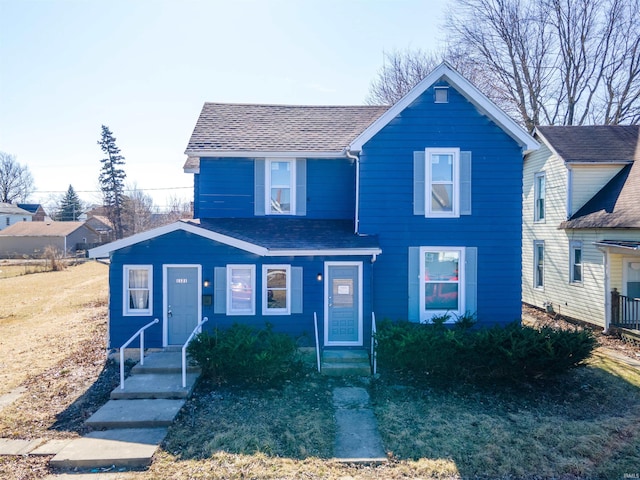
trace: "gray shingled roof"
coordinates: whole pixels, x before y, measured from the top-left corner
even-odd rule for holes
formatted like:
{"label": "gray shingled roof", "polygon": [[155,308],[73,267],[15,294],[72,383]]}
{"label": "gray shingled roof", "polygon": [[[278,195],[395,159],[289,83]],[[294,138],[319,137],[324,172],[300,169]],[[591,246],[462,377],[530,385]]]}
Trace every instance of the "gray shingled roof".
{"label": "gray shingled roof", "polygon": [[288,217],[275,218],[271,217],[258,217],[241,219],[232,218],[210,219],[203,219],[189,222],[208,230],[272,250],[284,249],[289,250],[319,250],[372,249],[379,248],[378,236],[355,235],[352,220],[331,220]]}
{"label": "gray shingled roof", "polygon": [[546,139],[565,162],[592,162],[596,163],[607,162],[626,162],[633,161],[639,139],[640,126],[636,125],[623,126],[617,125],[607,126],[540,126],[535,129]]}
{"label": "gray shingled roof", "polygon": [[389,106],[306,106],[207,103],[203,107],[186,150],[187,155],[204,152],[304,152],[340,152],[382,114],[388,110]]}
{"label": "gray shingled roof", "polygon": [[18,222],[0,231],[0,236],[12,236],[16,237],[20,236],[31,237],[63,237],[69,235],[86,224],[83,222],[75,221],[77,222]]}
{"label": "gray shingled roof", "polygon": [[8,203],[0,203],[0,214],[19,215],[33,215],[31,212],[14,204]]}

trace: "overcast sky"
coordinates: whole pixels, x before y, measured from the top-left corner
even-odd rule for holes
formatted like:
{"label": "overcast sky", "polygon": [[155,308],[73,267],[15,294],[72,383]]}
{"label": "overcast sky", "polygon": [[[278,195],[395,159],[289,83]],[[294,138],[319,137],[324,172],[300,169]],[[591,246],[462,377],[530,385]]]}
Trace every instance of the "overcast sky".
{"label": "overcast sky", "polygon": [[12,154],[32,172],[37,190],[33,200],[42,202],[72,185],[84,201],[100,202],[98,178],[102,153],[97,143],[103,123],[111,129],[126,160],[127,181],[152,195],[156,204],[162,207],[170,195],[192,199],[192,176],[182,172],[187,142],[204,101],[223,102],[295,104],[363,104],[371,81],[382,66],[383,52],[409,48],[436,49],[445,36],[440,29],[447,0],[232,0],[226,1],[164,0],[0,0],[0,150]]}

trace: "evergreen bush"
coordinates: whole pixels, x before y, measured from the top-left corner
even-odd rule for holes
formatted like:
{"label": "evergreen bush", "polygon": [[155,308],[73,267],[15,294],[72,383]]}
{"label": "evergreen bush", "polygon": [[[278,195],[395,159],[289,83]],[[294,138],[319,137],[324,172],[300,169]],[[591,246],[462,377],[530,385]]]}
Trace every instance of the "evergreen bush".
{"label": "evergreen bush", "polygon": [[259,330],[249,326],[237,323],[226,329],[216,329],[212,332],[203,332],[197,335],[187,348],[190,357],[197,365],[201,367],[203,376],[220,381],[248,381],[262,383],[267,383],[281,379],[298,368],[300,363],[297,354],[297,347],[294,339],[285,334],[273,332],[273,326],[267,323],[265,328]]}
{"label": "evergreen bush", "polygon": [[529,380],[551,377],[576,366],[589,357],[597,342],[590,330],[561,330],[548,327],[536,329],[515,323],[503,327],[497,326],[490,328],[472,329],[473,322],[466,316],[458,319],[453,328],[449,328],[442,322],[423,324],[404,322],[393,323],[388,321],[382,322],[377,333],[379,364],[415,375],[447,380],[477,382],[492,380]]}

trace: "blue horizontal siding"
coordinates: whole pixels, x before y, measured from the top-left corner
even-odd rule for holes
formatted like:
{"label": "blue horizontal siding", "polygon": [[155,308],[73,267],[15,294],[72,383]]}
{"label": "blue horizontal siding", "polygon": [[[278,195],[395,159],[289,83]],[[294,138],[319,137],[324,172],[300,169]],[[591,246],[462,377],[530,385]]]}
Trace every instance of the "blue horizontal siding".
{"label": "blue horizontal siding", "polygon": [[[522,153],[516,142],[451,87],[448,104],[434,104],[432,91],[428,90],[386,126],[364,146],[361,156],[360,232],[368,234],[378,234],[383,252],[375,262],[373,275],[374,309],[378,318],[408,319],[408,247],[413,246],[478,246],[478,319],[485,324],[512,322],[520,317]],[[457,147],[472,154],[472,215],[446,219],[436,219],[413,215],[413,153],[430,147]]]}
{"label": "blue horizontal siding", "polygon": [[[276,331],[289,334],[298,339],[301,344],[313,344],[314,338],[313,313],[317,312],[319,324],[322,333],[324,309],[324,282],[317,280],[317,273],[324,273],[324,261],[363,261],[365,332],[371,332],[367,319],[371,317],[370,288],[370,258],[356,257],[262,257],[183,231],[176,231],[117,251],[112,255],[110,267],[110,348],[119,348],[138,328],[158,317],[161,323],[150,328],[146,335],[145,344],[151,348],[162,348],[163,290],[163,264],[190,264],[202,266],[202,278],[210,280],[211,285],[203,288],[202,295],[214,295],[214,269],[229,264],[256,264],[256,316],[227,316],[223,314],[215,314],[213,305],[202,307],[202,315],[209,318],[209,322],[204,326],[205,330],[228,327],[235,323],[242,323],[262,329],[268,321]],[[272,316],[262,316],[262,264],[286,264],[303,267],[303,312],[299,314]],[[123,316],[123,266],[128,264],[153,265],[153,315],[143,317]]]}
{"label": "blue horizontal siding", "polygon": [[[194,176],[195,187],[194,214],[196,218],[249,218],[254,216],[254,180],[254,160],[245,158],[202,158],[200,162],[200,173]],[[355,206],[355,165],[350,159],[307,159],[306,218],[334,219],[353,219]]]}

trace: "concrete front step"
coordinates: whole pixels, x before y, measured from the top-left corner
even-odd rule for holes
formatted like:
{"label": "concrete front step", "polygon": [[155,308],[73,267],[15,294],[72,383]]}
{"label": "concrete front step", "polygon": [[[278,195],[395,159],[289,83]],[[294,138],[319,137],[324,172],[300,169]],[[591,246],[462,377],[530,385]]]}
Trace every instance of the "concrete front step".
{"label": "concrete front step", "polygon": [[182,375],[177,374],[146,374],[132,375],[124,380],[124,390],[119,386],[111,392],[110,398],[113,400],[126,399],[183,399],[188,398],[192,391],[199,374],[195,373],[191,373],[187,374],[187,383],[186,388],[182,388]]}
{"label": "concrete front step", "polygon": [[339,363],[333,362],[329,363],[323,362],[321,366],[321,374],[329,376],[371,376],[371,368],[368,363],[343,362]]}
{"label": "concrete front step", "polygon": [[[139,363],[134,366],[131,371],[132,375],[144,373],[182,373],[182,360],[181,351],[163,351],[149,354],[144,359],[144,366]],[[189,365],[189,360],[187,357],[187,372],[192,373],[200,373],[200,368],[193,365]]]}
{"label": "concrete front step", "polygon": [[171,424],[186,401],[183,399],[134,399],[130,400],[110,400],[84,422],[88,426],[98,429],[145,428],[167,427]]}
{"label": "concrete front step", "polygon": [[149,465],[155,452],[167,433],[167,428],[153,428],[149,429],[118,429],[92,432],[83,437],[72,440],[50,460],[50,465],[55,468],[85,468],[120,467],[133,468],[144,467]]}
{"label": "concrete front step", "polygon": [[324,351],[322,357],[323,362],[328,363],[369,363],[369,356],[367,351],[362,349],[349,350],[347,349],[333,349]]}

